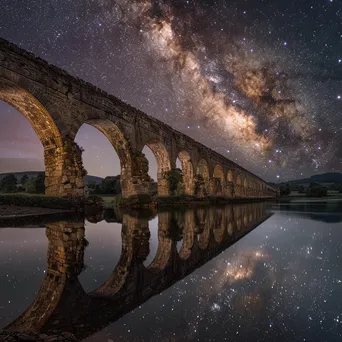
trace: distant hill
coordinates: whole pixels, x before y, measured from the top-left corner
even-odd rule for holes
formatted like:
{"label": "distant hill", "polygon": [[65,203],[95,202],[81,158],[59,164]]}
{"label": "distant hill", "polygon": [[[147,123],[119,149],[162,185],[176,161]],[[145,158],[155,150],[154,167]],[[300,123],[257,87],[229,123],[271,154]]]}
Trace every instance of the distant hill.
{"label": "distant hill", "polygon": [[312,182],[320,183],[325,184],[331,184],[342,183],[342,173],[335,173],[329,172],[331,173],[326,173],[318,175],[311,176],[310,178],[305,178],[296,180],[292,180],[285,183],[288,183],[294,185],[301,185],[308,184]]}
{"label": "distant hill", "polygon": [[326,174],[316,175],[311,177],[310,179],[316,182],[325,183],[342,183],[342,173],[324,173]]}
{"label": "distant hill", "polygon": [[[10,174],[14,174],[19,181],[24,175],[26,175],[30,178],[35,177],[37,177],[38,174],[44,174],[44,172],[40,171],[26,171],[22,172],[14,172]],[[89,175],[85,176],[85,183],[87,184],[91,181],[95,181],[97,185],[98,184],[102,182],[103,178],[95,176],[94,176]],[[0,180],[5,176],[11,173],[3,173],[1,174],[0,175]]]}
{"label": "distant hill", "polygon": [[9,173],[11,169],[12,170],[22,170],[29,171],[44,170],[45,168],[43,159],[33,158],[1,158],[0,156],[0,174],[3,173]]}
{"label": "distant hill", "polygon": [[101,183],[103,179],[103,178],[95,176],[90,175],[86,175],[85,178],[85,183],[87,184],[91,181],[95,181],[97,185],[98,184]]}

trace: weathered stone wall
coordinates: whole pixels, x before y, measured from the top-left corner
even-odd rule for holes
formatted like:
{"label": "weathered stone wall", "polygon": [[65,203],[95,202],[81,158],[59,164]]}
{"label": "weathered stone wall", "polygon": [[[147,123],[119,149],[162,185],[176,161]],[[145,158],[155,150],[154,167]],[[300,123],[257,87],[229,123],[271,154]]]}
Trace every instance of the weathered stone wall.
{"label": "weathered stone wall", "polygon": [[[200,159],[206,161],[210,180],[199,191],[199,196],[208,195],[221,195],[241,198],[276,197],[276,190],[266,185],[264,181],[226,158],[158,120],[147,115],[88,83],[74,77],[64,71],[5,41],[0,39],[0,99],[15,107],[29,120],[43,144],[45,151],[46,177],[46,192],[51,195],[70,196],[82,196],[84,192],[83,178],[84,174],[80,152],[77,146],[72,143],[81,126],[85,123],[92,125],[101,131],[109,140],[117,152],[121,163],[121,177],[123,196],[128,197],[135,194],[148,193],[148,181],[146,160],[141,152],[145,146],[149,146],[155,155],[158,163],[158,194],[166,197],[169,193],[169,187],[163,176],[165,172],[175,168],[177,156],[182,161],[186,193],[193,195],[196,187],[194,179]],[[219,170],[220,185],[214,182],[214,171]],[[238,176],[242,179],[241,185],[237,184]]]}

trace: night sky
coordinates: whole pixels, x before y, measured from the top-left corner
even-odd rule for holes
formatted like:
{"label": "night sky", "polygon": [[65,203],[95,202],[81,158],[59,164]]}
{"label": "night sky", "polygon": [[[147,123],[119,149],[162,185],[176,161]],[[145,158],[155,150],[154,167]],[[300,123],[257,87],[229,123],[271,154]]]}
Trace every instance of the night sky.
{"label": "night sky", "polygon": [[[203,1],[165,0],[50,0],[0,0],[0,36],[81,78],[92,83],[203,143],[269,181],[284,180],[330,171],[342,171],[342,9],[342,1],[332,0],[307,1],[289,0]],[[0,101],[0,172],[43,169],[43,149],[35,133],[23,116]],[[84,164],[90,174],[103,176],[119,174],[118,158],[109,143],[95,128],[84,125],[75,139],[85,149]],[[149,155],[153,170],[156,164]]]}

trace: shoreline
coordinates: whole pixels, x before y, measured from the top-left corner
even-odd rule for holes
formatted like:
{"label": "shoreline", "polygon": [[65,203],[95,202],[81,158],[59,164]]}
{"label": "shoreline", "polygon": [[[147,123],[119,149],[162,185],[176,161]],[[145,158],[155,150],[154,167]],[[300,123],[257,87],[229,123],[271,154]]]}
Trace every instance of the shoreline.
{"label": "shoreline", "polygon": [[320,203],[337,202],[341,202],[342,200],[342,196],[334,196],[328,197],[330,196],[324,197],[311,197],[300,196],[296,197],[282,197],[277,199],[276,202],[278,203],[282,203],[286,204],[291,203]]}
{"label": "shoreline", "polygon": [[71,209],[56,209],[39,207],[21,206],[4,205],[0,205],[0,220],[12,219],[23,218],[27,218],[37,216],[45,216],[63,214],[69,214],[75,212]]}

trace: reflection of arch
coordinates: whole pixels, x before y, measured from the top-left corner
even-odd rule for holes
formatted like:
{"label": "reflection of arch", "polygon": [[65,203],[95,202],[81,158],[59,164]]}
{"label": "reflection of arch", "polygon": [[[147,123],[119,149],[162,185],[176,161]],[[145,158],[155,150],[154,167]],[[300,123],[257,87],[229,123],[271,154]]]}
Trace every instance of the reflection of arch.
{"label": "reflection of arch", "polygon": [[201,232],[197,235],[198,243],[199,248],[203,250],[206,249],[209,243],[210,235],[210,221],[209,214],[208,210],[207,210],[203,208],[197,208],[195,211],[195,217],[196,227],[199,227],[199,232]]}
{"label": "reflection of arch", "polygon": [[240,230],[242,226],[242,215],[243,217],[242,209],[243,207],[239,205],[233,207],[234,217],[236,224],[237,229]]}
{"label": "reflection of arch", "polygon": [[231,236],[233,235],[234,227],[233,229],[233,225],[231,222],[228,224],[227,231],[230,237]]}
{"label": "reflection of arch", "polygon": [[[45,280],[36,300],[18,319],[4,329],[14,334],[33,331],[38,334],[55,335],[56,331],[64,331],[74,333],[76,340],[82,340],[102,329],[133,310],[139,305],[168,288],[211,260],[263,221],[266,217],[263,203],[252,204],[248,204],[217,209],[207,208],[202,209],[198,216],[206,216],[210,218],[201,239],[202,247],[190,235],[193,230],[194,211],[190,211],[180,215],[184,226],[190,223],[189,230],[189,239],[185,251],[184,258],[178,256],[173,242],[169,239],[170,243],[162,244],[159,250],[160,259],[153,263],[156,267],[145,268],[143,264],[147,252],[149,235],[145,218],[141,223],[137,218],[124,215],[123,222],[123,229],[127,238],[123,243],[121,271],[117,268],[116,277],[104,291],[86,294],[77,278],[83,267],[85,242],[84,235],[83,221],[71,226],[67,226],[63,230],[63,223],[51,229],[49,236],[48,275]],[[162,232],[159,236],[168,236],[171,225],[171,213],[159,213],[159,228]],[[259,211],[260,217],[246,226],[242,226],[240,231],[235,230],[234,218],[235,214],[239,217],[250,216]],[[221,227],[215,232],[219,224],[221,220]],[[62,247],[63,253],[59,253]]]}
{"label": "reflection of arch", "polygon": [[123,286],[127,280],[127,278],[131,269],[131,264],[134,259],[138,260],[139,259],[143,261],[149,252],[149,243],[150,233],[147,219],[140,219],[127,215],[123,215],[123,220],[121,233],[122,241],[122,249],[119,261],[114,270],[107,280],[98,288],[90,293],[91,296],[96,297],[109,297],[115,295]]}
{"label": "reflection of arch", "polygon": [[215,240],[217,243],[221,243],[223,239],[226,228],[226,219],[224,210],[220,208],[218,208],[213,210],[213,215],[212,219],[214,224],[213,227],[213,231]]}
{"label": "reflection of arch", "polygon": [[63,144],[61,135],[53,119],[44,106],[30,93],[22,88],[7,80],[0,78],[0,99],[19,111],[30,123],[42,144],[44,149],[44,158],[46,179],[45,177],[46,194],[51,195],[64,195],[61,185],[61,180],[63,173],[63,159],[62,155],[63,149]]}
{"label": "reflection of arch", "polygon": [[179,252],[179,255],[182,260],[187,260],[191,254],[192,248],[194,243],[195,231],[195,221],[194,212],[191,210],[184,212],[183,221],[183,239],[181,248]]}
{"label": "reflection of arch", "polygon": [[244,213],[243,218],[243,223],[245,227],[248,225],[248,217],[246,213]]}
{"label": "reflection of arch", "polygon": [[163,143],[159,141],[149,141],[146,145],[153,153],[156,159],[157,163],[157,171],[158,193],[159,196],[165,196],[169,195],[169,188],[168,181],[164,177],[165,173],[171,170],[170,161],[169,155],[167,150]]}
{"label": "reflection of arch", "polygon": [[120,161],[121,171],[120,184],[121,182],[122,193],[123,197],[127,197],[129,189],[129,184],[132,177],[132,160],[130,147],[128,142],[119,128],[116,124],[109,120],[105,119],[96,119],[85,122],[88,124],[98,129],[102,133],[103,133],[110,142],[118,155]]}
{"label": "reflection of arch", "polygon": [[77,287],[77,293],[80,299],[85,293],[78,281],[77,277],[84,268],[84,250],[86,242],[84,224],[83,220],[81,221],[70,222],[62,221],[53,223],[46,225],[46,235],[48,239],[47,264],[47,271],[37,296],[31,305],[16,319],[5,328],[10,331],[31,332],[36,332],[40,330],[49,319],[60,303],[63,302],[64,291],[67,284]]}
{"label": "reflection of arch", "polygon": [[152,262],[147,268],[153,272],[158,272],[164,269],[167,265],[171,257],[171,253],[173,248],[175,248],[175,245],[170,236],[170,230],[172,229],[171,224],[171,214],[167,212],[162,212],[158,214],[158,246],[156,255]]}
{"label": "reflection of arch", "polygon": [[233,197],[234,195],[234,185],[233,180],[234,180],[232,171],[230,170],[228,170],[226,178],[226,195],[229,197]]}
{"label": "reflection of arch", "polygon": [[237,176],[236,184],[240,186],[242,185],[242,183],[240,175]]}
{"label": "reflection of arch", "polygon": [[181,151],[178,156],[178,157],[181,162],[182,171],[183,175],[183,180],[185,189],[185,193],[188,195],[193,195],[194,189],[194,171],[190,156],[188,152],[186,151]]}
{"label": "reflection of arch", "polygon": [[213,177],[217,182],[215,192],[215,194],[220,195],[224,195],[225,181],[224,173],[223,168],[221,165],[217,164],[214,169]]}
{"label": "reflection of arch", "polygon": [[206,209],[200,207],[196,209],[194,215],[196,216],[194,217],[195,223],[196,231],[200,233],[204,231],[206,226],[206,223],[208,219],[208,214]]}

